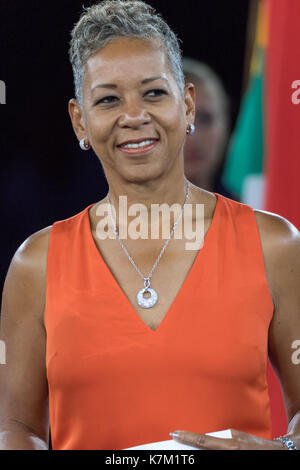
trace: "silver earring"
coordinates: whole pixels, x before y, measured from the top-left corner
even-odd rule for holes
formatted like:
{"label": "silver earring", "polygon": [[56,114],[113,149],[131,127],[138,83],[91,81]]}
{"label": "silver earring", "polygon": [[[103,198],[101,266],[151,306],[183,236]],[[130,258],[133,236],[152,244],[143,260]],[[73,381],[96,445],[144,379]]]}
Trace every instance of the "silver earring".
{"label": "silver earring", "polygon": [[85,140],[84,138],[80,140],[79,144],[81,149],[84,150],[89,150],[90,148],[89,144],[87,143],[86,145]]}
{"label": "silver earring", "polygon": [[186,134],[189,135],[190,135],[194,134],[195,130],[195,128],[194,124],[190,123],[188,126],[187,131],[186,129]]}

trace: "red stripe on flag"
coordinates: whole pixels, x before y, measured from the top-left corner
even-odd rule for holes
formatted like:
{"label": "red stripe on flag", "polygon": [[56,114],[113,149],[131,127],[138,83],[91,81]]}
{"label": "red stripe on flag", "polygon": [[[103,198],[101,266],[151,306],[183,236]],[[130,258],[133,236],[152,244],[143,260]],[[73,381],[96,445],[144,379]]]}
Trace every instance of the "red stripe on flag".
{"label": "red stripe on flag", "polygon": [[[269,12],[269,32],[267,52],[265,93],[266,99],[265,107],[266,111],[265,135],[266,148],[265,169],[266,181],[265,210],[281,215],[300,228],[300,186],[299,182],[300,172],[300,104],[293,104],[292,97],[295,101],[297,90],[291,87],[296,80],[300,80],[300,28],[299,17],[300,9],[299,0],[267,0]],[[274,372],[269,369],[268,374],[271,402],[271,410],[273,425],[273,435],[277,436],[286,433],[287,423],[280,388]]]}
{"label": "red stripe on flag", "polygon": [[296,97],[297,90],[291,87],[296,80],[300,80],[300,23],[299,19],[300,9],[299,0],[284,1],[280,0],[269,0],[269,36],[267,54],[266,83],[266,158],[265,162],[266,188],[265,209],[278,214],[286,218],[300,230],[300,104],[293,104],[292,97]]}

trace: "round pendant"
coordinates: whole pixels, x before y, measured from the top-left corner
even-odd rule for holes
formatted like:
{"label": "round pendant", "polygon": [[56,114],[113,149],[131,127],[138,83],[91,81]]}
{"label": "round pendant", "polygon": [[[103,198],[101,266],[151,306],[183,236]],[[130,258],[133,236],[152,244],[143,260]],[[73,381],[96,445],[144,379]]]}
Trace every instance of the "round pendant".
{"label": "round pendant", "polygon": [[[138,304],[143,308],[150,308],[154,306],[157,302],[158,298],[158,294],[157,293],[154,289],[147,287],[145,287],[139,291],[136,297],[137,299]],[[146,292],[150,294],[150,297],[145,298],[144,295]]]}

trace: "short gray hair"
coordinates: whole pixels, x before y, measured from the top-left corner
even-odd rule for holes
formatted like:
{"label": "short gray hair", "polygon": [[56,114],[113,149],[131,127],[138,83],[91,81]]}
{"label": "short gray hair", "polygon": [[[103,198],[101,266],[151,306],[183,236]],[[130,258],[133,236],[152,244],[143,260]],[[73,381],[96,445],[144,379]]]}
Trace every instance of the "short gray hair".
{"label": "short gray hair", "polygon": [[172,72],[180,90],[182,97],[184,89],[184,77],[182,69],[182,56],[178,38],[161,16],[149,5],[143,1],[139,0],[105,0],[87,8],[83,7],[84,11],[72,30],[69,53],[70,61],[72,65],[74,78],[75,94],[77,100],[82,106],[82,88],[84,76],[84,67],[89,58],[102,48],[112,39],[123,37],[132,37],[151,40],[159,40],[164,46],[171,72]]}

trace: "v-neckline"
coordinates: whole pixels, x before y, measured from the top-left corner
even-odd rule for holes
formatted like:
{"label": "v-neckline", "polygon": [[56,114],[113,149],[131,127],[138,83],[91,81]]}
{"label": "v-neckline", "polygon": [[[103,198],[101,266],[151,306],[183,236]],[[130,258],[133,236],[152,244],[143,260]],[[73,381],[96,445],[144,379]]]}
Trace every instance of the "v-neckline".
{"label": "v-neckline", "polygon": [[207,250],[216,228],[220,210],[221,202],[221,197],[218,193],[212,192],[216,197],[217,201],[214,210],[213,216],[209,227],[204,239],[202,247],[198,251],[193,263],[188,272],[180,288],[164,316],[156,328],[153,329],[143,321],[139,314],[134,307],[124,291],[119,284],[104,259],[100,250],[99,250],[92,233],[90,220],[89,211],[96,203],[91,204],[85,209],[84,220],[84,227],[87,234],[88,240],[92,250],[95,251],[95,260],[99,259],[104,268],[111,279],[114,289],[119,292],[122,299],[130,311],[134,316],[136,320],[140,323],[144,330],[153,334],[158,333],[162,330],[162,327],[168,323],[168,318],[171,317],[170,311],[173,310],[186,289],[186,285],[190,280],[194,271],[196,270],[199,260],[203,254]]}

